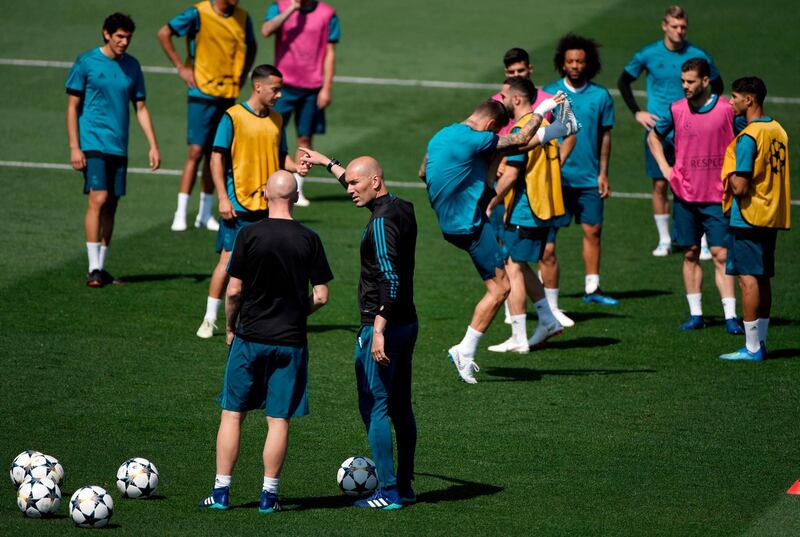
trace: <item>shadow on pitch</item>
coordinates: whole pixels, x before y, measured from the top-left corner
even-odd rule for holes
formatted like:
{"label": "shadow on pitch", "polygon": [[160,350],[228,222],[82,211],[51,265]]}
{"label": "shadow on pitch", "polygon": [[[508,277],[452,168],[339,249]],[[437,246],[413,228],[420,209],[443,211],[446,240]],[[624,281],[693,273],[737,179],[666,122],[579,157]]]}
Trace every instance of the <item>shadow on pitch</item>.
{"label": "shadow on pitch", "polygon": [[[581,322],[596,319],[620,319],[630,317],[627,315],[605,311],[587,311],[571,310],[567,312],[567,316],[577,322]],[[533,313],[529,315],[535,315],[535,311]]]}
{"label": "shadow on pitch", "polygon": [[124,276],[118,278],[120,284],[156,282],[162,281],[181,280],[187,279],[192,280],[196,283],[200,283],[210,278],[210,273],[201,274],[197,273],[183,274],[185,273],[163,273],[161,274],[154,274],[134,275]]}
{"label": "shadow on pitch", "polygon": [[[612,291],[608,292],[608,295],[619,300],[623,300],[637,298],[648,298],[674,294],[670,291],[651,289],[642,289],[640,290],[618,291],[616,292]],[[582,293],[572,293],[570,294],[564,294],[561,296],[572,298],[581,298],[585,295]]]}
{"label": "shadow on pitch", "polygon": [[654,369],[539,369],[504,367],[496,367],[494,368],[484,368],[487,374],[494,377],[499,377],[496,379],[490,379],[486,382],[496,382],[541,381],[544,377],[551,376],[567,376],[571,377],[580,376],[595,376],[654,373],[658,371]]}
{"label": "shadow on pitch", "polygon": [[562,349],[587,348],[605,347],[621,343],[621,340],[615,338],[605,337],[580,337],[573,339],[563,340],[551,339],[547,341],[546,349]]}
{"label": "shadow on pitch", "polygon": [[309,324],[307,327],[307,331],[310,333],[318,333],[334,331],[345,331],[353,333],[357,333],[359,326],[350,324]]}
{"label": "shadow on pitch", "polygon": [[767,356],[767,360],[787,359],[796,358],[800,357],[800,349],[794,348],[787,349],[769,350]]}

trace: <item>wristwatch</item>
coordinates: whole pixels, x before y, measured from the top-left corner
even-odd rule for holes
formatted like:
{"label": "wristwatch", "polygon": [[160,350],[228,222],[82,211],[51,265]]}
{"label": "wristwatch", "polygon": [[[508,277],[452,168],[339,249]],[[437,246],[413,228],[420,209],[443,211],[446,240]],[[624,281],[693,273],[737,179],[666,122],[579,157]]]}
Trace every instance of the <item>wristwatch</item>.
{"label": "wristwatch", "polygon": [[332,167],[335,165],[340,165],[340,162],[334,158],[332,158],[328,164],[326,166],[327,171],[332,174]]}

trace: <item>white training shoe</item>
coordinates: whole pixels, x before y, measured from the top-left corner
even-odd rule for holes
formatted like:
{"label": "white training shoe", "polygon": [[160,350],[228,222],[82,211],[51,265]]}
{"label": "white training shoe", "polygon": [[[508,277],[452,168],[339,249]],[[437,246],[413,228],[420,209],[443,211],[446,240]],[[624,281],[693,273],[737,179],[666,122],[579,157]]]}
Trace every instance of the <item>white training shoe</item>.
{"label": "white training shoe", "polygon": [[559,120],[565,127],[567,131],[567,135],[571,135],[576,133],[581,129],[581,125],[577,120],[571,107],[571,103],[568,96],[566,100],[558,109],[557,120]]}
{"label": "white training shoe", "polygon": [[194,228],[204,228],[211,231],[219,231],[219,222],[211,215],[204,223],[201,219],[200,215],[198,215],[194,223]]}
{"label": "white training shoe", "polygon": [[713,256],[712,255],[710,249],[707,247],[701,247],[699,258],[702,261],[706,261],[711,260]]}
{"label": "white training shoe", "polygon": [[525,353],[529,352],[529,347],[527,341],[519,342],[512,337],[507,340],[499,344],[488,347],[488,350],[492,352],[505,353],[509,352],[518,353]]}
{"label": "white training shoe", "polygon": [[532,337],[528,341],[529,348],[539,348],[550,338],[560,335],[563,331],[563,326],[557,321],[546,326],[545,324],[539,323]]}
{"label": "white training shoe", "polygon": [[671,244],[667,243],[662,243],[660,242],[656,248],[652,251],[652,255],[658,257],[665,257],[669,255],[672,251]]}
{"label": "white training shoe", "polygon": [[177,212],[174,215],[173,221],[170,229],[177,232],[186,231],[187,229],[186,217],[185,214],[181,214]]}
{"label": "white training shoe", "polygon": [[218,327],[214,321],[208,319],[204,319],[202,323],[198,329],[196,333],[197,336],[204,339],[210,339],[214,334],[214,330]]}
{"label": "white training shoe", "polygon": [[551,309],[553,314],[557,321],[564,327],[572,327],[575,325],[575,321],[565,315],[563,311],[559,309]]}
{"label": "white training shoe", "polygon": [[298,192],[298,197],[297,202],[294,204],[301,207],[307,207],[310,205],[310,201],[305,197],[301,189]]}
{"label": "white training shoe", "polygon": [[449,357],[456,367],[462,381],[469,384],[475,384],[478,382],[473,375],[480,370],[479,366],[475,363],[473,358],[463,356],[457,345],[450,348],[448,352]]}

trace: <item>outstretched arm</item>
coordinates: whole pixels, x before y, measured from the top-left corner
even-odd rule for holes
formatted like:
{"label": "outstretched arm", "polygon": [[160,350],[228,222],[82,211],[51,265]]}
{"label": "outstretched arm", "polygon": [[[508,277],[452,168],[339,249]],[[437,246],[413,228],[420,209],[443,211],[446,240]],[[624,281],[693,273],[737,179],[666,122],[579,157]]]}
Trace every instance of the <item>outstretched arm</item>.
{"label": "outstretched arm", "polygon": [[323,154],[308,148],[299,147],[298,152],[300,155],[300,161],[309,168],[313,165],[318,165],[325,166],[327,170],[335,176],[343,187],[347,189],[347,185],[345,181],[345,168],[339,164],[335,164],[333,160]]}
{"label": "outstretched arm", "polygon": [[566,96],[560,91],[552,98],[546,99],[539,104],[533,112],[531,119],[517,132],[508,134],[504,136],[500,136],[496,147],[497,151],[508,152],[518,150],[529,144],[540,126],[544,115],[566,101]]}

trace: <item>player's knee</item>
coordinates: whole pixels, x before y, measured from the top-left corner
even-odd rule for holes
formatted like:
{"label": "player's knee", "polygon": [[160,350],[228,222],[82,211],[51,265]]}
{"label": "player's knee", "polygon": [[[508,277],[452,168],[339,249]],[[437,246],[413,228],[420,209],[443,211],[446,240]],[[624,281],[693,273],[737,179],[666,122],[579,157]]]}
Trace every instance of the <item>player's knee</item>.
{"label": "player's knee", "polygon": [[187,158],[192,161],[197,162],[202,158],[204,154],[204,150],[202,146],[194,144],[188,145]]}
{"label": "player's knee", "polygon": [[725,264],[727,259],[727,249],[719,247],[717,248],[712,247],[711,250],[712,257],[715,263],[720,264]]}
{"label": "player's knee", "polygon": [[699,256],[700,250],[699,246],[694,245],[694,246],[689,247],[684,250],[684,260],[690,262],[695,263],[699,262]]}

